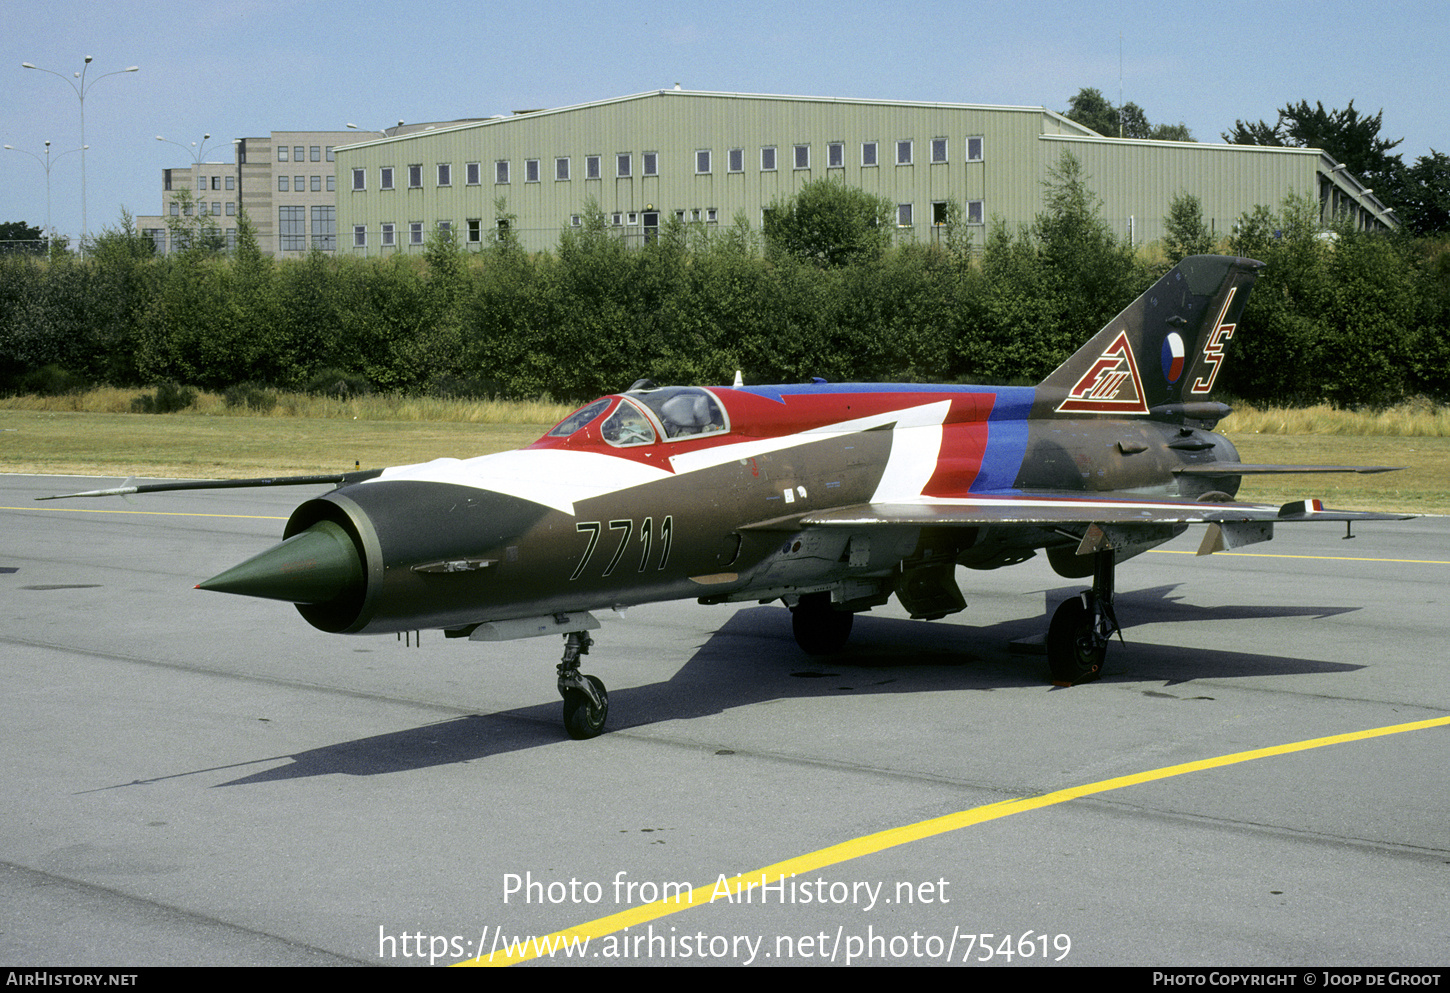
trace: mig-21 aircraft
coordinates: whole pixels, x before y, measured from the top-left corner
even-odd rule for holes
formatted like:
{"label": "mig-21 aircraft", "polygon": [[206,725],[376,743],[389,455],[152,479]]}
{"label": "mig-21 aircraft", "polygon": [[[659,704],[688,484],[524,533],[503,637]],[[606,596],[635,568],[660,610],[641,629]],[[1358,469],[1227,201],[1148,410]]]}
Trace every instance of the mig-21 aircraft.
{"label": "mig-21 aircraft", "polygon": [[1199,554],[1269,540],[1277,523],[1394,519],[1399,515],[1326,510],[1315,499],[1270,507],[1234,501],[1242,476],[1259,473],[1384,470],[1390,467],[1246,465],[1228,439],[1211,430],[1230,408],[1211,398],[1260,263],[1240,258],[1197,255],[1178,264],[1036,387],[826,383],[708,388],[637,383],[628,391],[589,402],[523,450],[330,476],[136,485],[74,496],[210,487],[336,482],[337,488],[296,508],[278,545],[200,584],[198,588],[293,602],[306,621],[327,632],[361,634],[440,629],[453,638],[502,640],[549,634],[566,637],[558,674],[566,728],[574,738],[594,737],[604,728],[609,700],[602,681],[579,671],[601,611],[686,597],[706,604],[780,600],[792,611],[796,642],[811,655],[842,649],[857,614],[896,597],[913,618],[937,619],[966,607],[955,570],[989,570],[1020,563],[1042,551],[1060,576],[1091,579],[1091,588],[1059,605],[1045,632],[1052,680],[1063,686],[1096,678],[1118,623],[1113,607],[1116,566],[1198,524],[1208,525]]}

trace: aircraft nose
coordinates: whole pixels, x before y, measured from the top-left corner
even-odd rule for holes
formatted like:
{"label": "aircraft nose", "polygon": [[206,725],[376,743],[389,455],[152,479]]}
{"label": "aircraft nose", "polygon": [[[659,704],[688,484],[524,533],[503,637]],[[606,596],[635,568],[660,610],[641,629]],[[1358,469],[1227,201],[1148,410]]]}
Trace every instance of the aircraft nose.
{"label": "aircraft nose", "polygon": [[331,602],[354,593],[365,586],[366,578],[357,549],[347,532],[336,523],[324,519],[279,544],[199,584],[199,589],[286,601],[298,604],[318,604]]}

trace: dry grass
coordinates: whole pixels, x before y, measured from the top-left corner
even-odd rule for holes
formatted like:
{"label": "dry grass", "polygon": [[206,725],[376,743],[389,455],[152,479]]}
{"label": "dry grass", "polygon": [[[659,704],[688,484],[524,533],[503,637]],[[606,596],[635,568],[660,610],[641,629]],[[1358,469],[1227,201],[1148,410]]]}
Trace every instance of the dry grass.
{"label": "dry grass", "polygon": [[1450,438],[1450,409],[1421,399],[1379,412],[1366,412],[1337,410],[1326,405],[1304,408],[1257,408],[1244,404],[1236,404],[1234,412],[1219,425],[1218,430],[1231,435],[1270,434],[1283,435],[1384,436]]}
{"label": "dry grass", "polygon": [[[284,393],[277,394],[276,407],[262,413],[245,407],[229,407],[221,394],[200,393],[194,405],[181,413],[185,416],[338,419],[375,421],[446,422],[481,424],[554,424],[575,408],[546,399],[530,401],[462,400],[378,394],[343,400],[330,397]],[[108,388],[61,396],[28,396],[0,398],[0,410],[87,413],[130,414],[133,399],[147,390]]]}

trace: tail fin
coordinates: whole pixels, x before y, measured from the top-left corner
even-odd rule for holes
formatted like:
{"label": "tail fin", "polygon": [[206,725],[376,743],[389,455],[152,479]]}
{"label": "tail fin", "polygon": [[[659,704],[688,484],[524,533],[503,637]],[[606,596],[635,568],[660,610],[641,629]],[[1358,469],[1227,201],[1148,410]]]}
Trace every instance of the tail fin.
{"label": "tail fin", "polygon": [[1156,406],[1209,400],[1222,365],[1226,343],[1232,337],[1261,263],[1250,259],[1221,256],[1188,256],[1116,317],[1039,385],[1039,401],[1049,401],[1051,410],[1067,414],[1146,414]]}

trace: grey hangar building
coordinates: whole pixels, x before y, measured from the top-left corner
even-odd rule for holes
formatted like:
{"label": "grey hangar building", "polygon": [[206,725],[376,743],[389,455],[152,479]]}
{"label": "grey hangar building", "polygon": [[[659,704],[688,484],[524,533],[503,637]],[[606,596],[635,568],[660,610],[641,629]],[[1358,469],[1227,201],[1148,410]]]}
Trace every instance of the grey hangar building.
{"label": "grey hangar building", "polygon": [[1065,151],[1076,157],[1112,231],[1137,247],[1161,239],[1171,199],[1184,191],[1199,196],[1206,223],[1222,238],[1242,214],[1261,204],[1276,210],[1289,193],[1317,200],[1324,221],[1343,215],[1360,228],[1392,229],[1398,222],[1369,189],[1321,150],[1106,138],[1046,108],[702,92],[674,89],[428,128],[336,147],[336,249],[361,256],[421,251],[432,233],[441,229],[467,248],[483,248],[507,222],[526,251],[552,250],[564,229],[580,226],[591,204],[621,238],[641,243],[674,218],[688,225],[729,226],[739,217],[758,230],[765,210],[818,178],[835,179],[894,203],[897,241],[931,241],[943,237],[952,203],[976,245],[983,244],[988,224],[1028,225],[1043,208],[1044,185]]}

